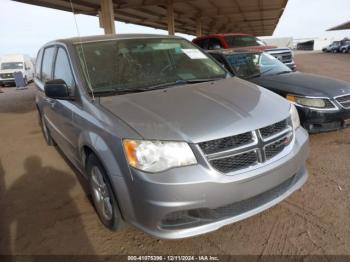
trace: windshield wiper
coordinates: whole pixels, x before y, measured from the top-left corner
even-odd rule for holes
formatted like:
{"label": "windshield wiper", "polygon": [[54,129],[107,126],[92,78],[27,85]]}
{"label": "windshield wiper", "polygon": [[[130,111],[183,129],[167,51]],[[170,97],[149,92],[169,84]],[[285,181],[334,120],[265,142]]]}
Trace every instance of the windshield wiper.
{"label": "windshield wiper", "polygon": [[290,73],[292,72],[290,71],[284,70],[286,71],[282,71],[276,74],[278,75]]}
{"label": "windshield wiper", "polygon": [[199,83],[216,81],[222,79],[226,79],[223,77],[221,78],[217,78],[199,79],[191,79],[189,80],[181,79],[171,82],[164,83],[153,86],[151,86],[146,90],[155,90],[165,88],[172,86],[182,85],[193,84]]}
{"label": "windshield wiper", "polygon": [[[246,77],[241,76],[243,77],[241,78],[249,79],[256,78],[261,76],[261,73],[256,73],[258,74],[253,74]],[[240,77],[239,74],[238,77]]]}
{"label": "windshield wiper", "polygon": [[[110,96],[122,94],[132,93],[143,92],[148,90],[146,89],[124,89],[120,90],[116,89],[108,89],[106,90],[97,90],[99,91],[94,90],[93,93],[96,96]],[[89,91],[90,94],[93,92]]]}

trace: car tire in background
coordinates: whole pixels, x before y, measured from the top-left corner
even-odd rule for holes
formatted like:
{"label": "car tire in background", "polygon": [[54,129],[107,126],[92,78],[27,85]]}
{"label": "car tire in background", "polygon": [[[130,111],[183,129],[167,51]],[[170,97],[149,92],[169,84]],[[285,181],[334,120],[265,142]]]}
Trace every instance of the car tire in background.
{"label": "car tire in background", "polygon": [[104,226],[111,230],[115,231],[121,229],[124,223],[119,208],[118,204],[110,183],[106,172],[104,168],[97,157],[92,153],[87,157],[87,162],[86,169],[89,181],[89,185],[92,201],[94,205],[96,211],[100,219]]}

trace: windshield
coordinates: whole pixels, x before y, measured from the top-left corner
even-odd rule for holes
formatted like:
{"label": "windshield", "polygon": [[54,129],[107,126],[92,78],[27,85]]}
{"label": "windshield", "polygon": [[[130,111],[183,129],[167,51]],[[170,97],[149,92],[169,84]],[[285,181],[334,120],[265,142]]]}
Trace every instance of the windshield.
{"label": "windshield", "polygon": [[77,44],[76,47],[87,81],[94,93],[114,91],[126,92],[143,91],[158,89],[168,86],[174,86],[179,83],[185,83],[198,81],[208,79],[214,80],[226,77],[227,73],[222,67],[193,45],[184,39],[154,38],[150,39],[136,39],[114,40]]}
{"label": "windshield", "polygon": [[244,78],[248,78],[256,76],[273,75],[292,72],[292,70],[277,59],[271,55],[267,53],[236,53],[234,54],[230,54],[226,55],[226,59],[233,69],[238,77]]}
{"label": "windshield", "polygon": [[1,70],[14,69],[23,69],[23,63],[21,62],[4,62],[2,63],[1,64]]}
{"label": "windshield", "polygon": [[251,36],[226,36],[225,39],[230,48],[242,47],[257,46],[263,46],[265,45],[264,42],[255,37]]}

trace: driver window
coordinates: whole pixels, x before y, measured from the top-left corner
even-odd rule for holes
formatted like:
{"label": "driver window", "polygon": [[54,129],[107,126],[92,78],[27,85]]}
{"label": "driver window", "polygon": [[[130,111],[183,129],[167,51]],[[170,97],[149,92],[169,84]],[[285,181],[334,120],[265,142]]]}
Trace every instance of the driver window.
{"label": "driver window", "polygon": [[61,79],[65,81],[69,89],[70,94],[72,94],[72,89],[74,88],[75,84],[74,78],[71,69],[69,61],[66,53],[64,49],[60,47],[58,50],[56,59],[55,64],[54,75],[54,79]]}

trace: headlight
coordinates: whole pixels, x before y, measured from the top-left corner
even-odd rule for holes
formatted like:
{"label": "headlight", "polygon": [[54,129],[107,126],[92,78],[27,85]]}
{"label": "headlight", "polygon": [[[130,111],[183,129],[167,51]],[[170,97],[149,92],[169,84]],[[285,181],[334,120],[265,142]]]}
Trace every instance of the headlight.
{"label": "headlight", "polygon": [[325,99],[321,98],[312,98],[300,97],[292,95],[288,95],[287,98],[287,100],[303,106],[323,109],[321,108],[326,108],[327,106]]}
{"label": "headlight", "polygon": [[290,112],[292,123],[294,130],[296,130],[299,126],[300,128],[300,121],[298,112],[296,108],[292,103],[291,105]]}
{"label": "headlight", "polygon": [[160,172],[171,168],[196,164],[197,161],[191,149],[187,143],[183,142],[150,141],[142,140],[127,140],[129,139],[123,141],[123,145],[127,160],[130,166],[148,172]]}

